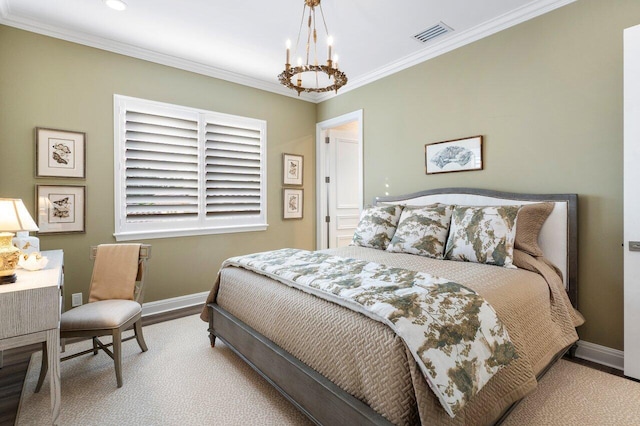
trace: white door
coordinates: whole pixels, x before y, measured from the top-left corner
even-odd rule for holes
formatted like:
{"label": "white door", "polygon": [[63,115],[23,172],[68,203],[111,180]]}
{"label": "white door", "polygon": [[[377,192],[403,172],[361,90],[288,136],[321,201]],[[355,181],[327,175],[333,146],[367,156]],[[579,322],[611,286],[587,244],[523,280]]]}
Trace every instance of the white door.
{"label": "white door", "polygon": [[363,205],[363,111],[359,110],[321,122],[316,125],[316,198],[317,238],[316,245],[317,249],[335,248],[349,244],[358,222],[360,211]]}
{"label": "white door", "polygon": [[624,30],[624,37],[624,375],[640,380],[640,220],[640,193],[637,186],[640,181],[640,115],[640,25]]}
{"label": "white door", "polygon": [[333,248],[347,246],[351,241],[359,220],[360,209],[359,200],[359,142],[356,133],[341,130],[329,129],[328,134],[328,168],[329,172],[328,193],[328,247]]}

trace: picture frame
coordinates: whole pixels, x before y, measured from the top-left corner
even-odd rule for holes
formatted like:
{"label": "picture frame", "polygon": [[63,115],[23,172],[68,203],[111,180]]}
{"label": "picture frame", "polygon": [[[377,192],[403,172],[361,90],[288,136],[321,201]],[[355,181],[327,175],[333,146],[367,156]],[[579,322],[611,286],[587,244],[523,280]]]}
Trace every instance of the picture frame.
{"label": "picture frame", "polygon": [[303,195],[303,189],[283,188],[283,219],[303,219],[303,206],[304,202]]}
{"label": "picture frame", "polygon": [[86,204],[86,187],[73,185],[36,185],[37,224],[39,228],[38,234],[50,234],[85,233]]}
{"label": "picture frame", "polygon": [[299,186],[303,186],[303,167],[304,157],[301,155],[283,153],[283,185]]}
{"label": "picture frame", "polygon": [[454,172],[477,170],[483,170],[483,136],[479,135],[470,137],[433,143],[429,144],[425,144],[425,170],[426,174],[430,174]]}
{"label": "picture frame", "polygon": [[36,150],[36,177],[76,178],[83,179],[86,177],[85,169],[86,161],[86,134],[82,132],[60,130],[37,127],[35,128]]}

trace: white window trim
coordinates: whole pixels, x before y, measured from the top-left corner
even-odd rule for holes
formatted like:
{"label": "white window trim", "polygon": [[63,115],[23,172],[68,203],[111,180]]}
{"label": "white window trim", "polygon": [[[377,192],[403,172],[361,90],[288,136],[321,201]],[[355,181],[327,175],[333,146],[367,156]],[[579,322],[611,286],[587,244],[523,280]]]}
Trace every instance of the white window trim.
{"label": "white window trim", "polygon": [[[114,207],[115,231],[113,235],[117,241],[122,241],[231,233],[244,232],[264,231],[268,228],[267,217],[267,144],[266,121],[153,101],[114,94]],[[202,139],[205,134],[203,130],[207,119],[213,119],[220,123],[241,123],[245,125],[249,123],[261,132],[262,138],[260,158],[261,158],[260,188],[261,198],[260,217],[250,223],[222,225],[214,223],[200,212],[197,220],[185,221],[183,226],[174,226],[178,221],[130,224],[126,223],[125,150],[124,145],[126,141],[125,116],[127,107],[142,108],[150,112],[155,109],[159,114],[163,111],[170,111],[172,115],[179,113],[192,118],[196,115],[199,123],[199,182],[203,182],[206,166],[202,160],[204,156],[205,146]],[[199,184],[199,207],[203,209],[202,204],[206,202],[203,196],[206,192],[204,185]]]}

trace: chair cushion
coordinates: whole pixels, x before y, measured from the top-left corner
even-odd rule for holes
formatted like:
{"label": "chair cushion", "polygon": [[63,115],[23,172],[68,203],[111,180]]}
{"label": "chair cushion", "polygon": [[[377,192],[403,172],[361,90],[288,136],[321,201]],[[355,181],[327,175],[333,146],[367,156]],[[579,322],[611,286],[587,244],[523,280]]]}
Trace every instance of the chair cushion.
{"label": "chair cushion", "polygon": [[106,300],[86,304],[72,309],[63,313],[61,317],[61,322],[60,326],[61,332],[68,331],[93,330],[115,328],[119,327],[141,312],[141,305],[136,302],[127,300]]}

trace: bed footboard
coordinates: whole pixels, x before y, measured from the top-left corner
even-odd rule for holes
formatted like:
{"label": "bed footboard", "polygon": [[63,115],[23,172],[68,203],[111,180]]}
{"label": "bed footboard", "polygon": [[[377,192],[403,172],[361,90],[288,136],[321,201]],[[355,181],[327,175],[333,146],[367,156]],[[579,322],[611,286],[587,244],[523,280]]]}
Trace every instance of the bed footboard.
{"label": "bed footboard", "polygon": [[387,420],[361,401],[349,394],[321,375],[248,326],[213,302],[207,305],[210,314],[209,329],[211,343],[214,347],[216,337],[220,339],[242,359],[248,364],[312,421],[319,425],[347,424],[352,425],[392,425]]}

